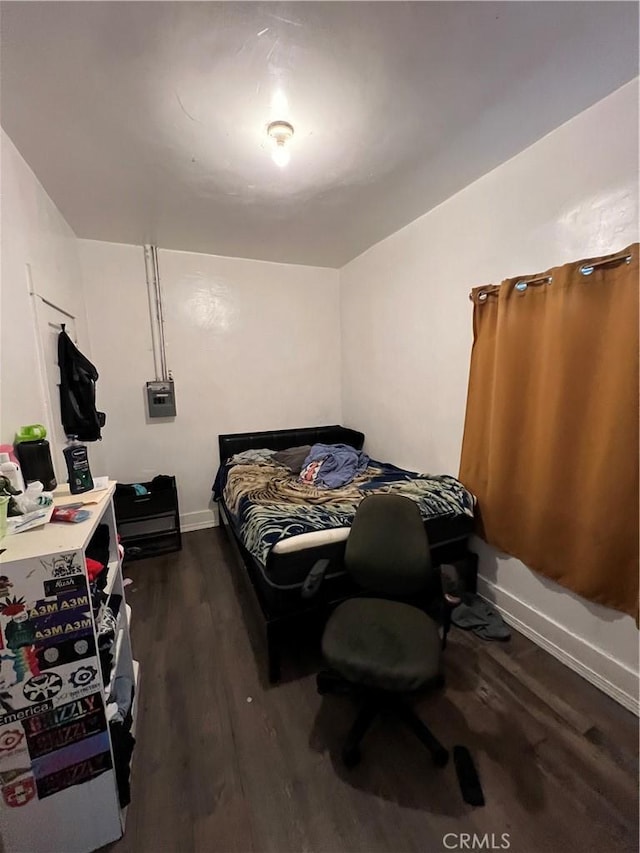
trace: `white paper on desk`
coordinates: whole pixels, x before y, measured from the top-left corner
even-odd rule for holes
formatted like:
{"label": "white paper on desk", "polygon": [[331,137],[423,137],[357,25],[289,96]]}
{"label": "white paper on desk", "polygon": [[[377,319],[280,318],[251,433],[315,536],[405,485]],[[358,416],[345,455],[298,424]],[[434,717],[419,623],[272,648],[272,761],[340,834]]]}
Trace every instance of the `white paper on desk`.
{"label": "white paper on desk", "polygon": [[43,525],[49,522],[52,516],[54,505],[38,509],[19,516],[11,517],[7,518],[7,525],[6,534],[9,535],[27,531]]}

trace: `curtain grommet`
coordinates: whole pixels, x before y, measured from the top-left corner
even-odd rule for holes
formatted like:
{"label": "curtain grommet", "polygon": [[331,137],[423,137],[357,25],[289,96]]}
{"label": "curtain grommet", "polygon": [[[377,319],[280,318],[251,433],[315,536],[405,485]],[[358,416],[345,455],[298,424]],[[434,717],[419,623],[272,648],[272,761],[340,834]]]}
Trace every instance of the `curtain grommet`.
{"label": "curtain grommet", "polygon": [[518,292],[523,293],[527,290],[528,286],[527,282],[523,280],[521,280],[514,285],[514,287]]}
{"label": "curtain grommet", "polygon": [[477,299],[479,300],[477,301],[483,303],[487,301],[488,297],[488,293],[484,291],[481,291],[478,295]]}

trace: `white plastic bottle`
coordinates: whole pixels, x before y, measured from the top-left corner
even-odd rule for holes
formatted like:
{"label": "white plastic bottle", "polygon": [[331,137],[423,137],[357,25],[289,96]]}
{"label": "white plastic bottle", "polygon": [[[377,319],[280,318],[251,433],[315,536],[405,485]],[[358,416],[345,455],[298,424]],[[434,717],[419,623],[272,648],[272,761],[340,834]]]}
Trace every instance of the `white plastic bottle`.
{"label": "white plastic bottle", "polygon": [[0,455],[0,475],[6,477],[10,482],[12,486],[16,491],[23,492],[25,491],[25,485],[19,465],[11,461],[9,454],[3,451]]}

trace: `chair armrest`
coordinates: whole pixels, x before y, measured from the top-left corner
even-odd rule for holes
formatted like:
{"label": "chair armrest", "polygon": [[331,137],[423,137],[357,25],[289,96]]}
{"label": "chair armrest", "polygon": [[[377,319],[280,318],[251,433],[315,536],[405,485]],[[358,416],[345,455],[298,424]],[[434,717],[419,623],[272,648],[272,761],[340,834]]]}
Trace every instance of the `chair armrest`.
{"label": "chair armrest", "polygon": [[319,559],[313,566],[303,583],[301,593],[302,597],[306,599],[310,598],[316,595],[322,584],[327,569],[330,563],[330,559]]}

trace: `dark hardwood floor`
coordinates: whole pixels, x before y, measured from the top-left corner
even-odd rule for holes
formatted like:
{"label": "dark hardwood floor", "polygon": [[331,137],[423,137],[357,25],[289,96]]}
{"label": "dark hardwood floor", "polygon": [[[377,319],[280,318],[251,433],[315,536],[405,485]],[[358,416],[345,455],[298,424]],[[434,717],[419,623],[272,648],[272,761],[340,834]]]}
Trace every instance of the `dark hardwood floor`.
{"label": "dark hardwood floor", "polygon": [[503,833],[509,833],[509,849],[518,853],[600,853],[638,850],[638,719],[517,633],[508,644],[488,644],[453,628],[446,654],[447,688],[418,702],[419,713],[448,748],[464,743],[474,756],[484,788],[486,807],[473,809],[462,801],[452,760],[444,770],[433,768],[428,754],[408,732],[383,721],[365,738],[362,765],[348,772],[339,763],[339,747],[355,713],[349,699],[317,696],[312,672],[319,662],[315,644],[299,643],[283,660],[284,683],[270,688],[263,683],[232,576],[232,554],[223,532],[219,528],[185,535],[183,552],[127,565],[124,573],[135,582],[126,590],[133,609],[133,645],[142,673],[131,803],[125,837],[111,847],[112,853],[161,853],[251,851],[266,853],[431,852],[466,848],[450,833],[495,834],[483,843],[499,850]]}

